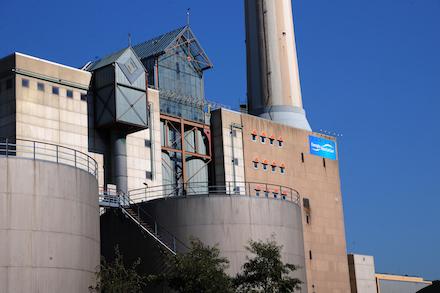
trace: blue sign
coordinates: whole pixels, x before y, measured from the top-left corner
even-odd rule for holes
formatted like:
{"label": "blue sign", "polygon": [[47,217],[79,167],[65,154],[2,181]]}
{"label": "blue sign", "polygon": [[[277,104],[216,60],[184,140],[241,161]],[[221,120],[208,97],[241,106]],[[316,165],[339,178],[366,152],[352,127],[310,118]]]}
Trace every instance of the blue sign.
{"label": "blue sign", "polygon": [[319,156],[325,158],[333,160],[336,160],[337,158],[336,142],[334,141],[319,137],[311,136],[309,136],[310,152],[311,154]]}

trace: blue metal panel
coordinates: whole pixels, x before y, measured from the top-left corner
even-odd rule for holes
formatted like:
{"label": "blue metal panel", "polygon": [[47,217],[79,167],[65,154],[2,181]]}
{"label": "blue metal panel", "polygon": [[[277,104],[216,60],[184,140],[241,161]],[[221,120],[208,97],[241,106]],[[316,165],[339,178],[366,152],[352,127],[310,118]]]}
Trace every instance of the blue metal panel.
{"label": "blue metal panel", "polygon": [[332,140],[327,139],[320,137],[313,136],[309,136],[310,153],[314,155],[333,160],[337,160],[337,155],[336,142]]}

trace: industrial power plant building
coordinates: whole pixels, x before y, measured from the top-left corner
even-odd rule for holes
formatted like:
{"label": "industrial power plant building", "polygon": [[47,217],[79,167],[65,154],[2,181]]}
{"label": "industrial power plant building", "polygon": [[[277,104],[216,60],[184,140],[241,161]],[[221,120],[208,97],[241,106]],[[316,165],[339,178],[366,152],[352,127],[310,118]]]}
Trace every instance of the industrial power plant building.
{"label": "industrial power plant building", "polygon": [[349,293],[350,288],[336,138],[312,131],[302,104],[291,4],[290,0],[245,0],[246,22],[248,97],[246,110],[236,112],[207,101],[204,92],[204,72],[214,66],[189,26],[182,27],[145,42],[128,47],[78,69],[18,53],[0,58],[0,293],[33,292],[86,292],[95,281],[101,255],[111,255],[116,244],[128,258],[142,257],[142,270],[151,273],[160,269],[162,249],[172,254],[186,252],[191,237],[197,237],[206,244],[218,246],[231,263],[228,273],[235,275],[246,260],[248,240],[265,240],[274,237],[283,248],[283,259],[300,267],[296,274],[303,283],[301,293]]}

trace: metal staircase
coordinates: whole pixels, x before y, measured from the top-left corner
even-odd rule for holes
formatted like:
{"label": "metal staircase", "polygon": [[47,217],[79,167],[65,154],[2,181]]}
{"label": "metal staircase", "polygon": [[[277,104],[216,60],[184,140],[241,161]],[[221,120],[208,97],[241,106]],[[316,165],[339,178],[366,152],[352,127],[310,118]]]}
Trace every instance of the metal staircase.
{"label": "metal staircase", "polygon": [[99,197],[99,203],[102,208],[119,208],[123,214],[134,223],[146,234],[153,239],[163,248],[168,252],[174,255],[177,253],[177,244],[187,247],[184,243],[176,239],[176,237],[156,222],[154,218],[149,214],[138,204],[134,202],[125,194],[121,192],[101,191]]}

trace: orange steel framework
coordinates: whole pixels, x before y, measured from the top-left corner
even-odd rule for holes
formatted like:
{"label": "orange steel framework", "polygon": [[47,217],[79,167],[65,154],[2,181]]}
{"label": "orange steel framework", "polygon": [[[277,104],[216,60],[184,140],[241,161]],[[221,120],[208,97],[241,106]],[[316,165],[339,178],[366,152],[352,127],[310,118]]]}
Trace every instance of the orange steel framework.
{"label": "orange steel framework", "polygon": [[[179,137],[170,145],[174,145],[174,142],[180,141],[180,149],[171,147],[167,145],[162,146],[162,152],[173,152],[181,154],[182,162],[182,177],[183,183],[188,183],[192,178],[212,161],[212,146],[211,133],[209,125],[204,124],[186,120],[182,118],[179,118],[161,114],[160,117],[161,121],[163,121],[166,126],[171,125],[174,129],[178,131]],[[204,143],[197,140],[197,135],[195,139],[195,144],[193,148],[195,152],[188,151],[186,148],[186,143],[192,143],[187,140],[185,133],[185,129],[188,129],[189,126],[193,130],[199,130],[206,136],[208,144],[206,147],[206,154],[201,154],[197,152],[199,143]],[[202,167],[193,174],[192,173],[192,177],[188,177],[188,173],[186,165],[186,159],[188,155],[195,158],[203,159],[205,163]],[[165,127],[165,137],[168,138],[168,127]],[[166,163],[162,158],[162,164]],[[173,125],[179,125],[176,127]]]}

